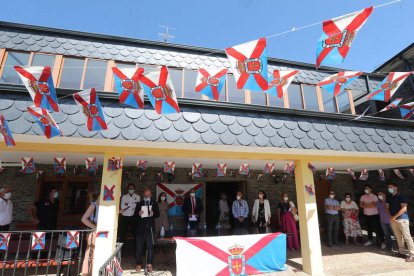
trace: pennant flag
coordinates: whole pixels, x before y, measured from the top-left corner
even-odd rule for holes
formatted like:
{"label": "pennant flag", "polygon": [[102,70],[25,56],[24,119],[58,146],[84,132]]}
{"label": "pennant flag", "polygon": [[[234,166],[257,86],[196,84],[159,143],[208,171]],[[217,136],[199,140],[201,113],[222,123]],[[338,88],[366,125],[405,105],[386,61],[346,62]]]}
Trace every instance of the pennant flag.
{"label": "pennant flag", "polygon": [[360,11],[359,11],[332,19],[323,22],[323,32],[317,43],[316,66],[318,69],[321,65],[330,64],[338,65],[342,63],[346,56],[357,33],[364,24],[372,12],[374,7],[370,7]]}
{"label": "pennant flag", "polygon": [[174,174],[175,166],[175,162],[164,162],[164,173],[167,173]]}
{"label": "pennant flag", "polygon": [[136,165],[137,169],[145,172],[147,168],[148,161],[140,160],[138,160]]}
{"label": "pennant flag", "polygon": [[226,176],[227,166],[227,164],[225,163],[218,163],[217,166],[217,173],[216,173],[218,177],[222,177]]}
{"label": "pennant flag", "polygon": [[200,93],[216,101],[219,99],[220,93],[224,85],[226,79],[227,69],[209,69],[199,68],[196,83],[195,91]]}
{"label": "pennant flag", "polygon": [[399,169],[395,169],[393,170],[396,175],[401,179],[405,179],[405,178],[402,174]]}
{"label": "pennant flag", "polygon": [[252,91],[264,91],[268,89],[268,76],[267,65],[266,42],[266,38],[260,38],[260,39],[249,42],[225,49],[229,61],[235,78],[237,89],[248,89]]}
{"label": "pennant flag", "polygon": [[326,179],[329,180],[334,180],[336,176],[336,172],[334,168],[327,168],[326,173]]}
{"label": "pennant flag", "polygon": [[66,171],[66,158],[64,157],[55,157],[54,160],[54,173],[57,174],[64,174]]}
{"label": "pennant flag", "polygon": [[402,104],[399,106],[401,115],[403,119],[409,119],[414,113],[414,102],[409,102],[411,103],[406,103]]}
{"label": "pennant flag", "polygon": [[111,67],[114,74],[115,84],[118,94],[120,98],[120,103],[128,105],[137,108],[144,108],[144,93],[139,81],[140,76],[143,74],[144,70],[143,68],[123,68]]}
{"label": "pennant flag", "polygon": [[296,70],[274,70],[273,74],[270,78],[269,81],[268,88],[265,92],[270,95],[277,96],[281,99],[285,93],[286,93],[289,86],[295,77],[295,75],[300,71]]}
{"label": "pennant flag", "polygon": [[367,169],[363,169],[361,172],[360,177],[359,175],[359,180],[365,181],[367,180],[369,176],[368,171]]}
{"label": "pennant flag", "polygon": [[56,93],[51,73],[51,68],[48,66],[33,66],[27,67],[13,66],[17,72],[23,83],[26,87],[30,94],[36,107],[54,111],[59,112]]}
{"label": "pennant flag", "polygon": [[314,166],[309,162],[308,163],[308,168],[311,170],[314,175],[316,171],[316,167]]}
{"label": "pennant flag", "polygon": [[40,250],[45,249],[45,236],[46,232],[34,232],[33,231],[32,236],[31,250]]}
{"label": "pennant flag", "polygon": [[73,94],[73,96],[77,104],[82,108],[83,112],[87,119],[87,127],[89,131],[93,131],[106,130],[107,126],[99,99],[95,87],[90,89],[84,90],[80,92]]}
{"label": "pennant flag", "polygon": [[103,200],[106,201],[113,201],[114,199],[114,193],[115,185],[111,185],[110,187],[106,185],[104,185],[104,193]]}
{"label": "pennant flag", "polygon": [[335,97],[336,96],[342,92],[346,90],[344,89],[362,74],[362,72],[350,71],[342,71],[338,73],[330,76],[318,83],[318,85],[328,92],[332,93]]}
{"label": "pennant flag", "polygon": [[8,126],[8,124],[3,115],[1,113],[0,115],[0,137],[2,137],[6,145],[6,146],[11,147],[16,145],[12,134]]}
{"label": "pennant flag", "polygon": [[66,248],[69,249],[78,248],[79,246],[79,231],[67,231],[66,240]]}
{"label": "pennant flag", "polygon": [[96,233],[96,237],[99,238],[107,238],[109,233],[108,231],[97,231]]}
{"label": "pennant flag", "polygon": [[192,168],[192,176],[195,177],[201,177],[203,176],[202,163],[193,163]]}
{"label": "pennant flag", "polygon": [[308,193],[309,195],[313,196],[315,194],[314,190],[313,185],[305,185],[305,189]]}
{"label": "pennant flag", "polygon": [[22,173],[32,173],[36,172],[35,164],[34,159],[33,157],[21,157],[22,165]]}
{"label": "pennant flag", "polygon": [[378,170],[380,181],[385,181],[385,175],[383,170],[381,169]]}
{"label": "pennant flag", "polygon": [[387,106],[378,112],[380,112],[387,111],[398,107],[398,105],[401,101],[404,98],[398,98],[396,99]]}
{"label": "pennant flag", "polygon": [[289,175],[293,174],[295,167],[295,166],[294,162],[290,162],[286,164],[283,170],[283,172]]}
{"label": "pennant flag", "polygon": [[265,167],[263,171],[264,174],[270,174],[274,171],[275,165],[275,163],[267,163],[266,162]]}
{"label": "pennant flag", "polygon": [[410,173],[414,176],[414,168],[409,168],[411,169],[408,169]]}
{"label": "pennant flag", "polygon": [[168,69],[166,66],[162,66],[159,70],[153,71],[141,76],[140,78],[140,82],[152,105],[157,113],[160,114],[179,113],[180,111],[177,101],[175,90],[171,79],[169,75]]}
{"label": "pennant flag", "polygon": [[351,169],[347,169],[348,174],[351,176],[353,180],[356,180],[357,179],[355,175],[355,172]]}
{"label": "pennant flag", "polygon": [[97,166],[96,158],[94,157],[89,157],[85,158],[86,171],[89,173],[96,173],[98,169],[98,164]]}
{"label": "pennant flag", "polygon": [[7,251],[8,247],[11,234],[12,233],[0,233],[0,250],[2,250]]}
{"label": "pennant flag", "polygon": [[193,184],[172,184],[156,183],[156,190],[157,198],[159,197],[160,193],[164,192],[167,196],[166,200],[169,204],[168,212],[169,216],[180,217],[185,216],[182,209],[185,198],[189,196],[191,189],[194,189],[196,197],[203,199],[203,183]]}
{"label": "pennant flag", "polygon": [[242,163],[244,164],[241,164],[239,171],[239,174],[242,175],[249,175],[250,171],[250,164],[246,163]]}
{"label": "pennant flag", "polygon": [[37,107],[33,105],[28,107],[28,109],[29,113],[33,116],[47,138],[49,139],[56,136],[61,136],[62,134],[58,126],[47,110],[42,108]]}
{"label": "pennant flag", "polygon": [[121,265],[117,257],[114,257],[113,263],[115,270],[116,274],[114,275],[121,276],[122,276],[123,272],[123,268],[122,270]]}
{"label": "pennant flag", "polygon": [[404,81],[411,73],[412,72],[392,72],[388,74],[388,75],[378,86],[372,93],[367,96],[368,99],[388,102],[392,97]]}
{"label": "pennant flag", "polygon": [[108,159],[108,165],[107,170],[110,171],[115,171],[120,169],[121,167],[122,169],[122,159],[119,157],[112,157]]}

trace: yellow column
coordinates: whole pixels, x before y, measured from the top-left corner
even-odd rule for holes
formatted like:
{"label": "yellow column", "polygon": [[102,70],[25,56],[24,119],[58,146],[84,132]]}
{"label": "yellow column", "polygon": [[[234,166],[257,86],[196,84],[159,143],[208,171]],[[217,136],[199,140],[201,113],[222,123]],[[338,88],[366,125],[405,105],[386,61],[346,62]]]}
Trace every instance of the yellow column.
{"label": "yellow column", "polygon": [[[99,269],[115,250],[117,236],[117,232],[119,209],[119,204],[121,193],[122,167],[118,170],[112,171],[108,171],[108,160],[114,157],[123,159],[123,156],[119,154],[109,153],[105,153],[103,166],[102,181],[100,191],[99,212],[98,217],[97,232],[102,231],[108,231],[108,237],[98,237],[97,236],[95,246],[92,273],[94,276],[99,274]],[[110,189],[113,185],[113,200],[104,200],[104,195],[105,185]]]}
{"label": "yellow column", "polygon": [[300,233],[303,271],[311,275],[323,275],[323,268],[320,237],[316,199],[315,195],[310,195],[305,188],[306,185],[312,185],[314,191],[315,191],[314,184],[313,173],[308,167],[308,161],[305,160],[295,161],[295,171],[296,187],[298,211],[300,219],[299,220]]}

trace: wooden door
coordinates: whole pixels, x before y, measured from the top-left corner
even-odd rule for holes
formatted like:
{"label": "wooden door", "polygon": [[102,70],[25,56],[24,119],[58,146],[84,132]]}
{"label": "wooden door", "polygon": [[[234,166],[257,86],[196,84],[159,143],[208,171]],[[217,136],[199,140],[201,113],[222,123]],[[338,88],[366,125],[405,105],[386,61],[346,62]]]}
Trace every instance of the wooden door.
{"label": "wooden door", "polygon": [[315,191],[317,206],[319,222],[319,224],[321,232],[326,229],[326,223],[325,210],[324,201],[328,196],[329,198],[329,192],[331,188],[331,186],[330,182],[324,179],[317,179],[319,180],[315,180]]}

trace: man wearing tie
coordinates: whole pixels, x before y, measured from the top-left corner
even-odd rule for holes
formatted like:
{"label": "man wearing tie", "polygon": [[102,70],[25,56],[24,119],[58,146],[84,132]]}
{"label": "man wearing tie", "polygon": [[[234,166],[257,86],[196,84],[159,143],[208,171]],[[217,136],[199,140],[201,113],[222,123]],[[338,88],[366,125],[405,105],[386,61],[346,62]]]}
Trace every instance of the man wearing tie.
{"label": "man wearing tie", "polygon": [[190,197],[188,197],[184,200],[183,209],[185,216],[186,225],[190,224],[190,229],[193,230],[197,230],[200,219],[200,215],[203,211],[203,205],[201,199],[195,196],[195,190],[191,188],[190,193]]}

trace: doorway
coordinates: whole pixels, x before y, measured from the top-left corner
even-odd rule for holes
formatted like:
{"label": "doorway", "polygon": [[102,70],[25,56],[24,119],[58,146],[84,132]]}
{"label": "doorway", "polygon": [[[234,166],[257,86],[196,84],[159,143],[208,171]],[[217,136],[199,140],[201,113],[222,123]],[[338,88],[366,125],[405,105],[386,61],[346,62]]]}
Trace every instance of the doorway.
{"label": "doorway", "polygon": [[225,193],[227,196],[227,200],[229,205],[230,215],[230,220],[232,223],[231,206],[232,202],[236,199],[236,194],[238,190],[244,192],[244,183],[240,181],[231,181],[229,182],[206,182],[205,189],[206,189],[205,198],[205,216],[206,222],[208,229],[214,229],[217,223],[219,215],[218,205],[220,198],[221,193]]}
{"label": "doorway", "polygon": [[324,203],[325,199],[329,197],[329,192],[331,188],[331,183],[325,179],[317,179],[319,180],[315,180],[315,191],[317,206],[319,222],[320,231],[323,232],[325,231],[326,227],[325,205]]}

